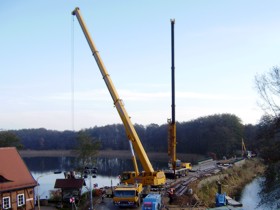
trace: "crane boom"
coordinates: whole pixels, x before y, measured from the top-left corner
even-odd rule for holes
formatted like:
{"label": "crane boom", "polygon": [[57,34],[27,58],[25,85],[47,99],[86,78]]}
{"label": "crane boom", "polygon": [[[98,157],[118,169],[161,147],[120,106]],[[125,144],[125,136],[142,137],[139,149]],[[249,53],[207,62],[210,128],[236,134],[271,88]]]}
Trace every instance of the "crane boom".
{"label": "crane boom", "polygon": [[76,16],[88,43],[94,57],[101,73],[106,85],[113,100],[113,102],[115,106],[124,125],[128,139],[132,142],[133,147],[140,161],[145,172],[154,172],[154,170],[146,153],[138,136],[136,131],[124,106],[121,99],[120,99],[111,79],[109,74],[108,73],[96,47],[84,22],[79,8],[77,7],[71,14]]}
{"label": "crane boom", "polygon": [[168,121],[169,125],[169,142],[168,153],[171,158],[172,169],[175,170],[176,168],[176,159],[177,161],[176,154],[176,129],[175,110],[175,64],[174,53],[175,55],[174,48],[174,29],[175,19],[171,19],[171,63],[172,63],[171,67],[171,71],[172,97],[172,106],[171,104],[172,110],[172,116],[171,120]]}
{"label": "crane boom", "polygon": [[172,106],[171,104],[172,112],[172,118],[168,120],[169,127],[168,128],[168,154],[170,157],[169,165],[173,172],[174,177],[176,177],[176,173],[178,176],[178,172],[177,169],[180,169],[180,173],[183,171],[187,171],[192,169],[192,167],[191,163],[183,162],[180,161],[182,160],[177,159],[176,149],[177,145],[176,129],[175,110],[175,54],[174,35],[174,31],[175,19],[171,19],[171,71],[172,101]]}

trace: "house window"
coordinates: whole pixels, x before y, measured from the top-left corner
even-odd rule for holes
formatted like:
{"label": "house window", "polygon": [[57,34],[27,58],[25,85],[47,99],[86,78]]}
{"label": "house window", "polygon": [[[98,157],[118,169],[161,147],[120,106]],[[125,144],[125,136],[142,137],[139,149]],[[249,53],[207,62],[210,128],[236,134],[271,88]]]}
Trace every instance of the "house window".
{"label": "house window", "polygon": [[3,209],[7,209],[11,208],[11,206],[10,197],[3,197],[2,201]]}
{"label": "house window", "polygon": [[25,204],[24,194],[18,194],[17,197],[17,202],[18,206],[21,206]]}

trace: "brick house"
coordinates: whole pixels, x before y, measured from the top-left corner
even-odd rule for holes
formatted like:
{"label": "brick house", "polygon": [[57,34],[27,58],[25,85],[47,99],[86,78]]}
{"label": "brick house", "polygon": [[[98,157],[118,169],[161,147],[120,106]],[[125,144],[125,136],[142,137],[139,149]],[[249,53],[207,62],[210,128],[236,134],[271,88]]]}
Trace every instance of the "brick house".
{"label": "brick house", "polygon": [[20,209],[29,210],[35,210],[34,204],[35,198],[34,191],[34,187],[37,186],[37,182],[33,177],[19,154],[16,148],[12,147],[4,147],[0,149],[0,210],[5,209],[22,210]]}

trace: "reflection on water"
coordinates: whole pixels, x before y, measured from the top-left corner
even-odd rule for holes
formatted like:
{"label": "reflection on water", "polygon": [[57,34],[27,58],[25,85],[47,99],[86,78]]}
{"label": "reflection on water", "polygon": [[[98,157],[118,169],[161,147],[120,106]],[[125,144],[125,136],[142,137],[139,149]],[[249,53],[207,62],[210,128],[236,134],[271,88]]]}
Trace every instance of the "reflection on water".
{"label": "reflection on water", "polygon": [[[42,173],[58,171],[69,171],[74,170],[78,167],[75,163],[75,157],[32,157],[30,158],[23,158],[27,166],[31,172],[36,173]],[[98,174],[106,176],[117,176],[123,172],[129,170],[133,170],[133,165],[131,159],[105,158],[97,158],[96,166],[98,169]],[[163,162],[155,161],[151,163],[153,164],[155,170],[166,167],[167,163]],[[138,162],[139,170],[142,170],[141,164]]]}
{"label": "reflection on water", "polygon": [[54,171],[60,171],[58,170],[65,171],[63,170],[67,171],[72,170],[76,167],[73,167],[74,162],[74,158],[72,157],[33,157],[27,158],[29,157],[25,157],[23,158],[27,166],[31,172],[36,173],[44,173]]}
{"label": "reflection on water", "polygon": [[[39,193],[41,198],[49,197],[49,191],[54,189],[55,180],[59,178],[64,178],[64,174],[54,174],[55,171],[62,171],[62,172],[75,170],[78,167],[75,164],[75,157],[31,157],[29,158],[23,158],[27,166],[31,172],[33,176],[40,184],[39,189]],[[97,158],[96,166],[98,169],[97,177],[92,180],[92,184],[98,184],[98,187],[101,187],[115,185],[119,182],[118,176],[124,171],[133,170],[133,165],[131,159],[106,158]],[[166,167],[167,163],[155,161],[151,163],[153,164],[155,170]],[[138,162],[139,170],[141,170],[141,164]],[[34,191],[37,193],[38,187]],[[88,178],[86,181],[88,186],[88,182]],[[83,191],[87,191],[84,188]]]}

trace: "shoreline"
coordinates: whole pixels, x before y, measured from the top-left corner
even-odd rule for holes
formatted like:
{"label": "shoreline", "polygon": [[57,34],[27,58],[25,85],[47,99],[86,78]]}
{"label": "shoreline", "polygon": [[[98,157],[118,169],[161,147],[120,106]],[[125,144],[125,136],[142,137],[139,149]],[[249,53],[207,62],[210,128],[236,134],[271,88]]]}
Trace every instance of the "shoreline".
{"label": "shoreline", "polygon": [[[22,157],[63,157],[67,156],[70,157],[74,157],[77,155],[71,150],[21,150],[19,152]],[[127,159],[131,158],[131,152],[128,150],[100,150],[97,155],[97,157],[115,157]],[[154,153],[147,153],[150,159],[155,159],[159,160],[168,161],[168,158],[167,153],[156,153],[152,152]]]}
{"label": "shoreline", "polygon": [[[67,156],[70,157],[74,157],[76,156],[73,150],[19,150],[19,154],[23,157],[63,157]],[[105,157],[114,158],[114,157],[126,159],[130,159],[131,157],[131,152],[128,150],[101,150],[99,151],[98,152],[97,157]],[[164,161],[168,162],[169,158],[167,152],[166,153],[162,152],[147,152],[147,154],[150,160],[155,160]],[[195,162],[204,157],[202,155],[192,154],[186,154],[178,153],[177,155],[179,159],[186,160],[188,160],[188,162]]]}

